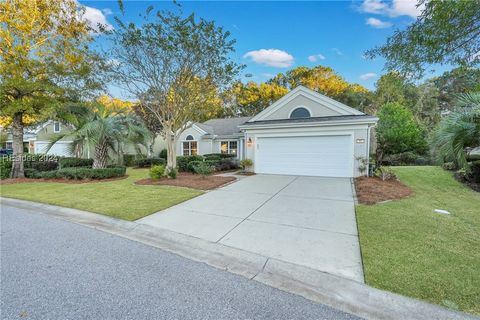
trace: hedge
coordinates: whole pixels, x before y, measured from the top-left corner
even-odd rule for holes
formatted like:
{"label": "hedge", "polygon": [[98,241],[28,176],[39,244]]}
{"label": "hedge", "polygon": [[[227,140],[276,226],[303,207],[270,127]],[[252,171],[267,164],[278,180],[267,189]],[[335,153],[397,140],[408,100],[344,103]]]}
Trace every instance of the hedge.
{"label": "hedge", "polygon": [[237,156],[233,154],[216,153],[212,153],[210,154],[205,154],[204,157],[207,158],[214,157],[218,157],[222,159],[225,158],[234,158]]}
{"label": "hedge", "polygon": [[178,156],[176,160],[177,160],[177,166],[180,172],[181,171],[188,171],[188,164],[193,161],[203,161],[204,159],[204,157],[200,155],[194,155],[190,156]]}
{"label": "hedge", "polygon": [[61,169],[65,168],[82,167],[92,167],[94,161],[91,159],[78,158],[70,157],[66,157],[64,158],[60,158],[59,161],[59,168]]}
{"label": "hedge", "polygon": [[159,158],[144,158],[140,159],[136,159],[134,162],[135,166],[139,168],[143,168],[150,167],[154,165],[165,165],[166,162],[165,159]]}
{"label": "hedge", "polygon": [[10,175],[12,164],[8,157],[0,157],[0,180],[2,179],[6,179],[10,177]]}
{"label": "hedge", "polygon": [[52,171],[38,171],[34,169],[26,169],[25,172],[26,177],[30,178],[39,179],[53,179],[55,178],[80,180],[85,179],[104,179],[116,177],[121,177],[125,175],[126,171],[126,167],[116,167],[97,169],[90,168],[84,167],[78,168],[72,167],[70,168],[65,168]]}

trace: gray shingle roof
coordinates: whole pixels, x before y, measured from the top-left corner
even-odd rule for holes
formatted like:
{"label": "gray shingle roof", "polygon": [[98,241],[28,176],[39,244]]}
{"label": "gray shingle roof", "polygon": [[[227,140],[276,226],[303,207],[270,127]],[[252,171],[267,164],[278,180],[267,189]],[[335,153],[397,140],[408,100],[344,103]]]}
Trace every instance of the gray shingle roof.
{"label": "gray shingle roof", "polygon": [[265,120],[249,122],[244,124],[245,126],[250,125],[275,124],[276,123],[294,123],[315,122],[319,122],[339,120],[352,120],[357,119],[372,120],[376,120],[376,117],[365,114],[361,115],[345,115],[333,116],[315,117],[305,118],[285,119]]}
{"label": "gray shingle roof", "polygon": [[240,131],[238,126],[243,124],[253,117],[237,117],[235,118],[212,119],[202,123],[198,123],[196,125],[208,133],[208,134],[220,136],[229,136],[238,134]]}

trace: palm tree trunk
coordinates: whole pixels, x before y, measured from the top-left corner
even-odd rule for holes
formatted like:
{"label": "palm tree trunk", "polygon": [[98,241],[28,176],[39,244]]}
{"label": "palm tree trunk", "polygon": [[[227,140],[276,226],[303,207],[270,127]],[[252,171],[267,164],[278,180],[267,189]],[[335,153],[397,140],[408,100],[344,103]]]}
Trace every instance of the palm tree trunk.
{"label": "palm tree trunk", "polygon": [[23,119],[23,113],[19,112],[14,114],[13,118],[12,127],[12,138],[13,156],[12,167],[10,177],[13,178],[24,178],[24,165],[23,158],[24,154],[23,143],[23,131],[24,127],[22,117]]}
{"label": "palm tree trunk", "polygon": [[93,167],[94,169],[99,168],[106,168],[108,164],[108,145],[105,143],[100,142],[95,146],[94,153],[94,158]]}

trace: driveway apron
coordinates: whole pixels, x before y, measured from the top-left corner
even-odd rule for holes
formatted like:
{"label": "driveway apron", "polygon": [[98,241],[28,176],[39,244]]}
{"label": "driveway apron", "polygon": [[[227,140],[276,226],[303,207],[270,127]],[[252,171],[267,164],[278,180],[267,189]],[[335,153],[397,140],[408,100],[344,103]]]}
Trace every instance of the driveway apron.
{"label": "driveway apron", "polygon": [[277,259],[301,265],[361,282],[364,281],[355,215],[351,180],[347,178],[336,178],[274,175],[255,175],[203,195],[170,208],[138,220],[141,223],[170,230]]}

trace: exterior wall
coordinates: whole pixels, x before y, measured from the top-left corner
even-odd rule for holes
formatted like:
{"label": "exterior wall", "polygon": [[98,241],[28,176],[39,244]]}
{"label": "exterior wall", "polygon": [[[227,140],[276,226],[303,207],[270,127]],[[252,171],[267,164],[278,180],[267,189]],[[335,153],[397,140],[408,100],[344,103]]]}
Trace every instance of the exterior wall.
{"label": "exterior wall", "polygon": [[334,116],[341,115],[341,113],[337,112],[306,97],[301,95],[299,95],[271,114],[267,116],[264,120],[288,119],[291,112],[298,107],[304,107],[310,111],[312,117],[330,116]]}
{"label": "exterior wall", "polygon": [[[153,149],[153,157],[158,157],[161,151],[161,150],[166,148],[166,143],[164,139],[159,135],[157,135],[154,142]],[[123,153],[126,154],[136,154],[137,152],[136,147],[130,144],[128,145],[123,146]],[[148,154],[147,150],[148,149],[143,146],[139,146],[141,154],[147,155]]]}
{"label": "exterior wall", "polygon": [[[43,141],[49,141],[52,137],[53,135],[58,134],[64,134],[70,132],[71,130],[68,125],[61,123],[60,126],[60,132],[56,133],[54,131],[54,123],[53,121],[49,121],[49,122],[46,126],[39,130],[37,134],[36,140]],[[70,141],[72,140],[68,138],[64,138],[60,140],[63,141]]]}
{"label": "exterior wall", "polygon": [[[254,163],[252,170],[255,171],[255,151],[257,148],[257,138],[264,136],[278,136],[287,135],[312,136],[326,134],[349,134],[353,136],[354,164],[353,172],[355,177],[359,176],[362,174],[358,168],[359,164],[359,160],[356,158],[364,158],[368,159],[369,153],[368,133],[369,129],[367,125],[361,125],[321,126],[286,128],[254,129],[247,129],[245,139],[248,143],[250,137],[252,141],[251,145],[245,144],[245,152],[246,158],[252,159]],[[363,174],[367,174],[366,170]]]}
{"label": "exterior wall", "polygon": [[190,127],[181,133],[178,140],[176,148],[177,154],[178,156],[183,155],[183,142],[185,142],[188,135],[192,135],[194,139],[193,141],[197,141],[197,148],[198,148],[197,152],[199,155],[213,153],[212,139],[202,139],[203,134],[194,128]]}

